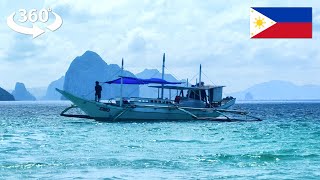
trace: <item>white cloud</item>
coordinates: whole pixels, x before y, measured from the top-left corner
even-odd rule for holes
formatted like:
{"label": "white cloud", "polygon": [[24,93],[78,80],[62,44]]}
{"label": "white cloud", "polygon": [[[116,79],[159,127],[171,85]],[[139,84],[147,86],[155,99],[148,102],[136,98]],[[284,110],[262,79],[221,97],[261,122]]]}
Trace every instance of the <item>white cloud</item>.
{"label": "white cloud", "polygon": [[62,0],[58,1],[54,0],[46,0],[45,3],[46,6],[49,6],[53,8],[58,6],[65,5],[72,7],[72,11],[81,11],[95,15],[105,14],[106,13],[112,11],[117,8],[121,7],[125,5],[131,1],[126,0],[108,1],[103,1],[105,0],[100,1],[96,1],[74,0]]}
{"label": "white cloud", "polygon": [[[151,0],[90,1],[62,0],[64,1],[46,0],[44,4],[40,3],[37,7],[51,7],[59,13],[65,21],[62,27],[55,32],[49,32],[28,43],[26,39],[18,39],[14,32],[0,27],[0,37],[2,41],[0,45],[0,77],[5,77],[15,70],[15,75],[0,79],[0,85],[11,89],[16,81],[28,82],[32,86],[44,86],[63,75],[71,61],[77,56],[82,54],[89,49],[97,52],[109,63],[119,63],[124,56],[126,69],[138,72],[146,68],[161,67],[162,52],[167,52],[167,68],[181,78],[191,78],[197,73],[198,65],[202,62],[204,71],[218,84],[225,84],[229,86],[229,91],[238,90],[259,82],[275,79],[289,80],[298,83],[315,83],[320,84],[320,80],[316,78],[320,73],[317,69],[320,65],[319,42],[319,33],[315,31],[313,40],[249,40],[249,8],[253,6],[314,6],[314,21],[320,18],[319,11],[315,8],[320,8],[320,2],[315,0],[307,1],[258,1],[246,2],[235,0],[222,1],[172,0],[155,1]],[[9,61],[6,57],[16,51],[16,55],[20,55],[19,45],[29,50],[35,56],[23,58],[18,62]],[[1,12],[1,16],[6,17],[8,13],[22,6],[7,0],[5,10]]]}

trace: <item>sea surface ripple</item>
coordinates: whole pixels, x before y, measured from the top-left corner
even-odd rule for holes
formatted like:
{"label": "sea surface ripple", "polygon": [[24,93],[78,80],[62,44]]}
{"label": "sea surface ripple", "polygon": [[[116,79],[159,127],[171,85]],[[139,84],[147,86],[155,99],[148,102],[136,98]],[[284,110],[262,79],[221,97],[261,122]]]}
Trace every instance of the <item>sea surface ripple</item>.
{"label": "sea surface ripple", "polygon": [[62,102],[0,102],[0,179],[161,179],[312,179],[320,179],[320,103],[301,102],[289,103],[247,103],[237,104],[234,108],[248,111],[264,120],[260,122],[221,122],[199,121],[177,122],[147,122],[105,123],[92,120],[62,117],[58,115],[70,103]]}

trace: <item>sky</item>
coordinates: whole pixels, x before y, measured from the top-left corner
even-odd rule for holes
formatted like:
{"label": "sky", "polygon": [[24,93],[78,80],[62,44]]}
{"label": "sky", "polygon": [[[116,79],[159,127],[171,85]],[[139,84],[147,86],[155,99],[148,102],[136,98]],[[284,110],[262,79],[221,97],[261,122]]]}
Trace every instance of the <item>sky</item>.
{"label": "sky", "polygon": [[[27,0],[1,0],[0,5],[0,87],[7,89],[13,89],[16,82],[23,82],[28,87],[47,87],[49,83],[64,75],[73,59],[88,50],[95,51],[109,64],[120,64],[123,57],[125,61],[125,69],[137,74],[145,69],[161,69],[162,54],[166,52],[166,72],[171,74],[180,79],[192,79],[198,73],[200,63],[204,72],[203,79],[208,82],[212,82],[217,85],[227,85],[226,92],[233,92],[242,90],[255,84],[273,80],[283,80],[292,82],[298,85],[315,84],[320,86],[320,0],[248,0],[244,1],[234,0],[134,0],[67,0]],[[250,39],[249,15],[250,7],[313,7],[313,39]],[[34,39],[29,35],[25,35],[14,32],[6,24],[7,16],[21,9],[35,9],[50,8],[62,17],[63,23],[61,27],[53,33],[49,31]]]}

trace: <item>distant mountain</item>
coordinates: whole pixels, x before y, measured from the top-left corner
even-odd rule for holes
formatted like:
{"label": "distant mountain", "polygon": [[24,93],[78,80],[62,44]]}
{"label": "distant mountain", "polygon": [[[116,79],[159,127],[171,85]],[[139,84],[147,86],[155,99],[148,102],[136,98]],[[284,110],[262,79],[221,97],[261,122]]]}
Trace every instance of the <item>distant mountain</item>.
{"label": "distant mountain", "polygon": [[15,86],[15,88],[12,93],[12,94],[14,97],[16,101],[34,101],[37,99],[29,92],[28,92],[24,84],[19,82],[17,82]]}
{"label": "distant mountain", "polygon": [[34,88],[27,88],[28,91],[33,95],[34,95],[37,100],[42,100],[46,93],[47,88],[45,87],[38,87]]}
{"label": "distant mountain", "polygon": [[14,101],[15,99],[13,95],[12,95],[8,92],[2,88],[0,86],[0,101]]}
{"label": "distant mountain", "polygon": [[[121,73],[121,68],[117,65],[112,64],[108,65],[97,53],[90,51],[86,51],[83,55],[75,58],[70,65],[70,66],[66,73],[64,82],[63,89],[75,95],[89,99],[94,99],[94,93],[95,81],[103,82],[111,80],[118,78]],[[116,85],[102,84],[102,99],[106,99],[118,97],[120,96],[120,85]],[[128,97],[139,96],[139,85],[123,85],[123,96]],[[132,73],[128,71],[124,71],[122,76],[136,77]]]}
{"label": "distant mountain", "polygon": [[63,76],[61,77],[57,80],[54,81],[50,83],[46,91],[46,93],[44,97],[43,96],[43,100],[61,100],[61,94],[55,90],[55,88],[62,89],[63,89],[63,88],[65,77]]}
{"label": "distant mountain", "polygon": [[244,96],[244,100],[250,101],[255,99],[254,98],[253,95],[249,92],[247,92]]}
{"label": "distant mountain", "polygon": [[284,81],[275,80],[267,82],[266,82],[255,85],[243,91],[229,94],[230,95],[240,100],[295,100],[301,100],[316,99],[320,99],[320,86],[314,85],[307,85],[299,86],[294,84],[290,82]]}
{"label": "distant mountain", "polygon": [[[162,73],[161,73],[156,69],[145,69],[145,70],[137,74],[136,75],[137,78],[141,78],[145,79],[152,78],[162,78]],[[141,97],[156,98],[158,97],[158,89],[148,87],[148,85],[143,85],[141,86],[140,87],[140,95]],[[165,80],[172,82],[179,82],[173,75],[169,74],[165,74],[164,77]],[[164,93],[164,97],[169,97],[169,93],[168,90],[165,90]],[[171,97],[174,98],[176,94],[176,91],[172,91]]]}

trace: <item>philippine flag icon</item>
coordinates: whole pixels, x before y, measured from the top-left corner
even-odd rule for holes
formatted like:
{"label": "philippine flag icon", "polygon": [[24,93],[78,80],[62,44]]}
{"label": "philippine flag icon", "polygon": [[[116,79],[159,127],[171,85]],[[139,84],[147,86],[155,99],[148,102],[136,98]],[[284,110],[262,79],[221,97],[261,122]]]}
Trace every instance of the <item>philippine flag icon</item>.
{"label": "philippine flag icon", "polygon": [[252,7],[250,10],[250,37],[253,38],[312,38],[312,8],[310,7]]}

